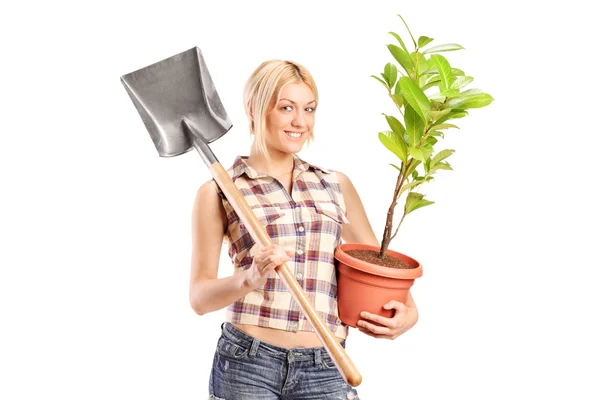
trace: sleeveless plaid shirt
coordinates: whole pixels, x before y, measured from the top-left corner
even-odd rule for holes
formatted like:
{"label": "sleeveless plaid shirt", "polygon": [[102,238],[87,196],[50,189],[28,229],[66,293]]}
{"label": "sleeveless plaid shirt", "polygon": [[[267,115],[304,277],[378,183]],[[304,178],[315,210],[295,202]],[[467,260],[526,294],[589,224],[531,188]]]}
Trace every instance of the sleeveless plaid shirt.
{"label": "sleeveless plaid shirt", "polygon": [[[248,156],[238,156],[227,171],[261,223],[266,229],[273,242],[294,252],[287,264],[318,313],[337,338],[347,338],[348,328],[339,318],[337,300],[337,278],[333,254],[335,249],[341,242],[341,224],[349,223],[339,182],[335,172],[307,163],[294,154],[293,183],[291,196],[278,180],[270,176],[256,171],[246,163]],[[227,307],[226,318],[228,322],[253,325],[289,331],[315,331],[277,273],[272,272],[264,286],[252,291]],[[212,183],[221,197],[227,216],[227,229],[223,242],[229,245],[229,254],[236,274],[250,267],[258,247],[213,178]]]}

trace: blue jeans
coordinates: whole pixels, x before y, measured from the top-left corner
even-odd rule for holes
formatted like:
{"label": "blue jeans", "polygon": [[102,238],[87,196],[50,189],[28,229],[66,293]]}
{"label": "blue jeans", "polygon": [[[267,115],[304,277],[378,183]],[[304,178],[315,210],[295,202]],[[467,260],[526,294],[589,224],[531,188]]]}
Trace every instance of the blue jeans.
{"label": "blue jeans", "polygon": [[[359,398],[355,389],[346,384],[324,347],[286,349],[263,342],[243,332],[229,323],[224,323],[215,354],[209,381],[209,400],[245,400],[264,399],[301,400],[305,399],[324,400],[358,400]],[[341,343],[345,348],[345,341]]]}

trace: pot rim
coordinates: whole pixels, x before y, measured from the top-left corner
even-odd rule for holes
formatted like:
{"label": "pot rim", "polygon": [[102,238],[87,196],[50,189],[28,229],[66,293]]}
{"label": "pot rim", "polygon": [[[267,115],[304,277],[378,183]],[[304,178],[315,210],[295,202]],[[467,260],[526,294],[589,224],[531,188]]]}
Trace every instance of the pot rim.
{"label": "pot rim", "polygon": [[388,249],[385,254],[391,255],[407,263],[417,267],[409,269],[399,269],[386,267],[366,262],[362,260],[352,257],[345,252],[348,250],[370,250],[379,251],[380,246],[371,245],[356,243],[344,243],[335,248],[334,254],[334,258],[352,268],[365,272],[386,277],[400,279],[414,279],[422,276],[422,266],[420,262],[404,254]]}

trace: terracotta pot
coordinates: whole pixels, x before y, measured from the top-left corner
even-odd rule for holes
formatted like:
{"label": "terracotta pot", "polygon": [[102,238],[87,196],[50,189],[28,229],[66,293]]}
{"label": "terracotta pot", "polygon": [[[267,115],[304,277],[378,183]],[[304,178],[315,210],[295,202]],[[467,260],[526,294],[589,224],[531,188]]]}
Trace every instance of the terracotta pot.
{"label": "terracotta pot", "polygon": [[[360,312],[364,311],[390,318],[394,315],[395,309],[386,310],[382,307],[391,300],[396,300],[405,303],[410,288],[413,284],[415,279],[422,276],[422,267],[420,263],[412,258],[400,253],[388,249],[386,254],[399,259],[412,266],[412,269],[401,269],[386,267],[366,262],[348,255],[345,251],[352,250],[369,250],[380,251],[380,246],[350,243],[338,245],[334,253],[334,257],[337,261],[338,301],[339,317],[344,323],[355,328],[360,317]],[[368,321],[378,325],[374,321]]]}

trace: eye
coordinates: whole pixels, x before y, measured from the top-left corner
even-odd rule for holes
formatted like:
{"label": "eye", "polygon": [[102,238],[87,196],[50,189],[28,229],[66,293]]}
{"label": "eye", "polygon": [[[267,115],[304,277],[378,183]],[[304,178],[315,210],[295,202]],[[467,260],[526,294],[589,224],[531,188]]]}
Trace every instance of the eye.
{"label": "eye", "polygon": [[310,112],[311,112],[311,113],[315,111],[315,108],[311,107],[306,108],[306,110]]}
{"label": "eye", "polygon": [[288,111],[292,111],[290,110],[285,110],[288,108],[292,109],[291,108],[293,107],[290,105],[285,105],[287,106],[283,106],[281,109]]}

